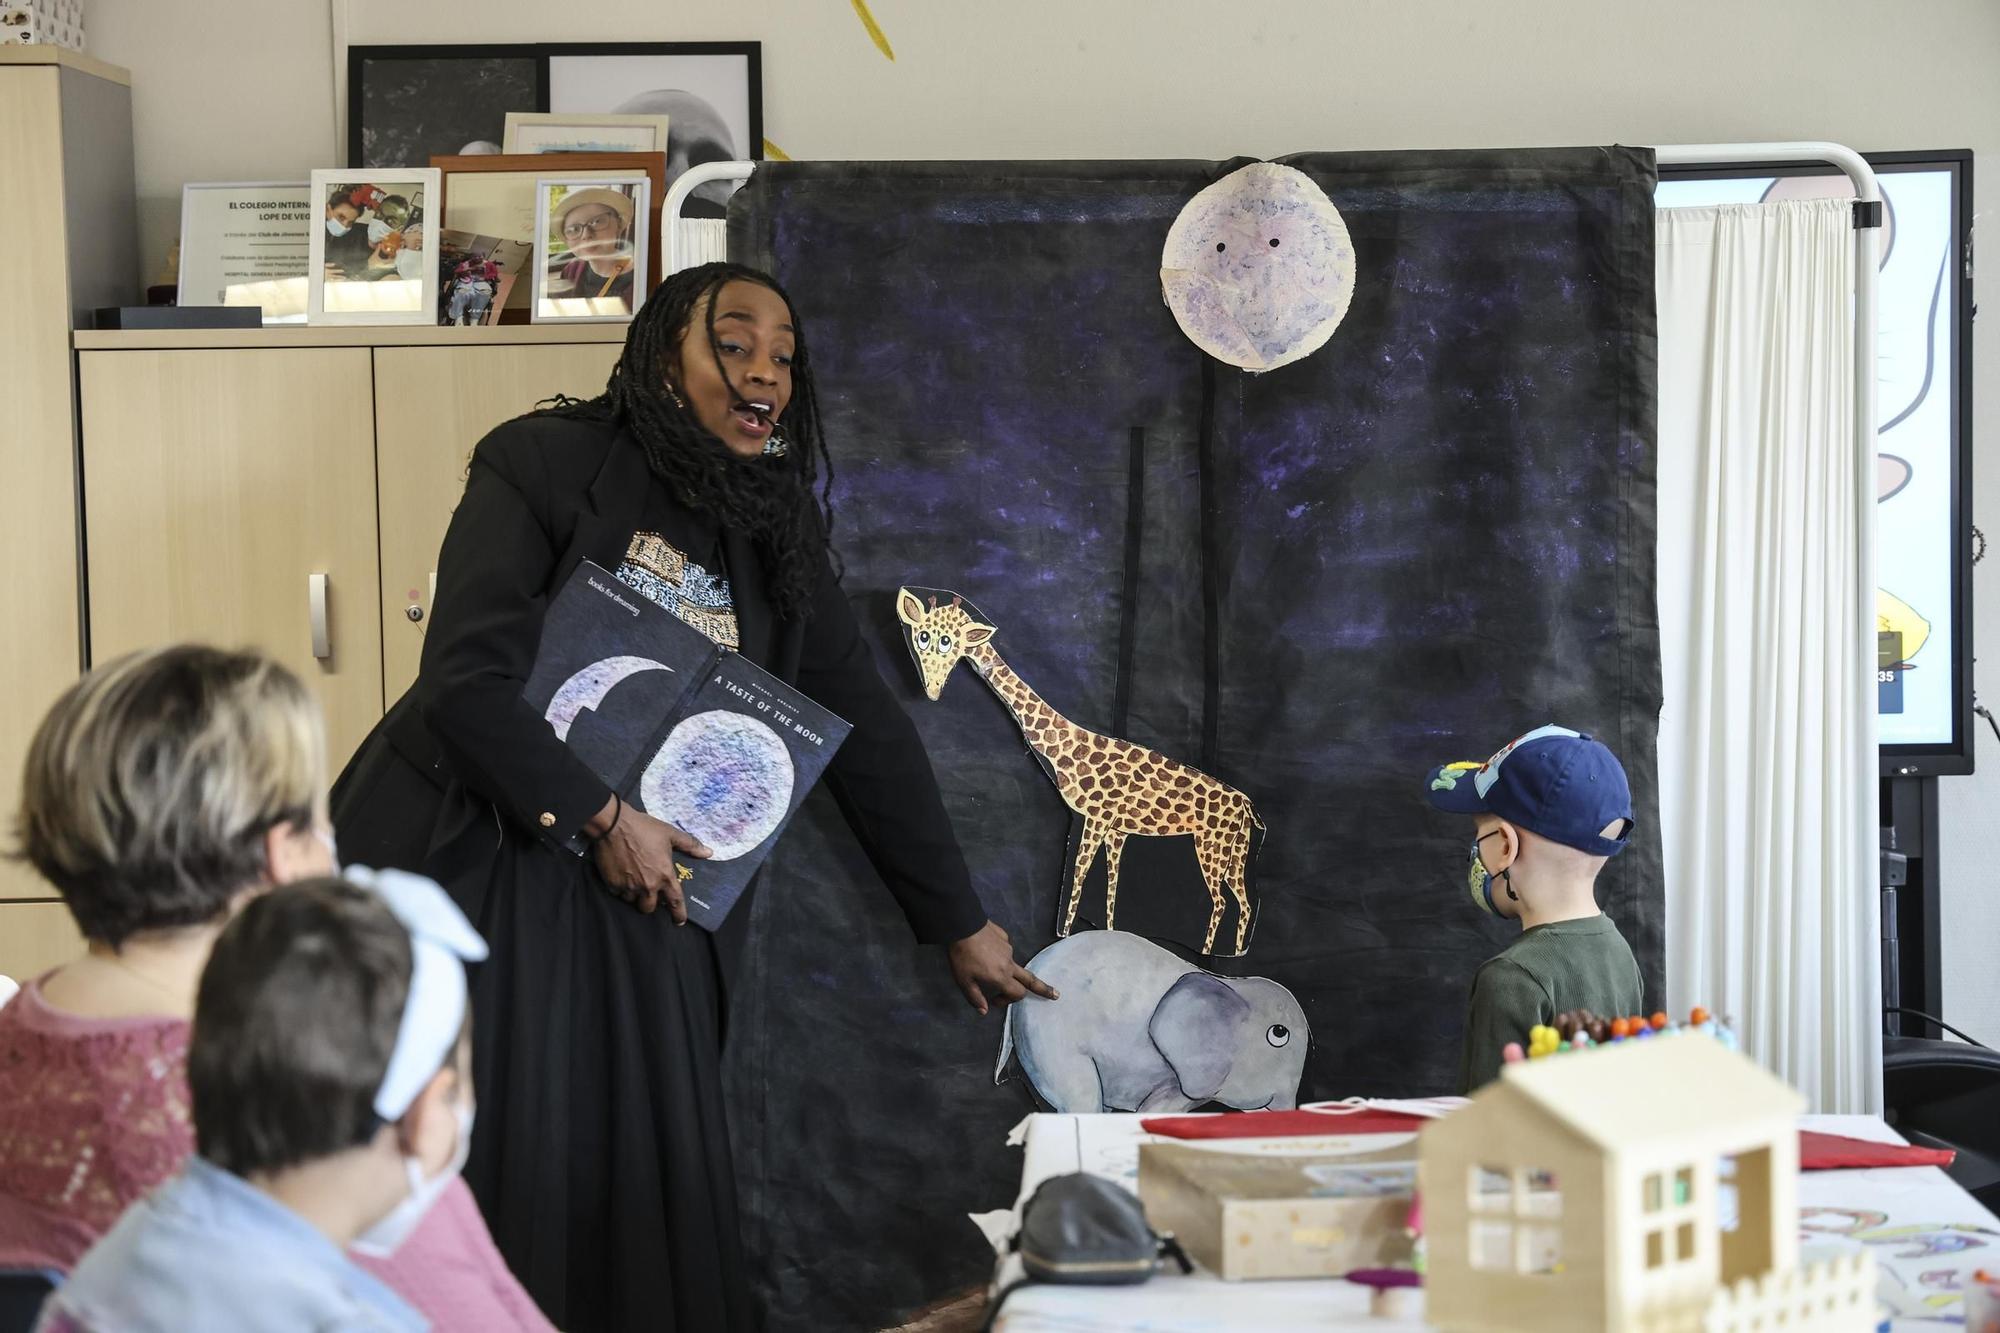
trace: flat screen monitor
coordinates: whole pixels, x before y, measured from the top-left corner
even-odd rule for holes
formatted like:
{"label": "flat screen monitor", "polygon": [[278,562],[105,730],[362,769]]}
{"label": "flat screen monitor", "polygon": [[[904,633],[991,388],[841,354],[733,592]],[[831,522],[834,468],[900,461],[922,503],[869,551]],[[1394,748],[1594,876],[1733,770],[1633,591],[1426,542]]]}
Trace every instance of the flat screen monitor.
{"label": "flat screen monitor", "polygon": [[[1889,775],[1965,774],[1972,771],[1970,472],[1971,213],[1972,155],[1968,150],[1867,154],[1885,197],[1880,259],[1878,354],[1877,700],[1882,773]],[[1725,205],[1795,198],[1853,196],[1851,180],[1827,163],[1661,167],[1655,202],[1661,207]]]}

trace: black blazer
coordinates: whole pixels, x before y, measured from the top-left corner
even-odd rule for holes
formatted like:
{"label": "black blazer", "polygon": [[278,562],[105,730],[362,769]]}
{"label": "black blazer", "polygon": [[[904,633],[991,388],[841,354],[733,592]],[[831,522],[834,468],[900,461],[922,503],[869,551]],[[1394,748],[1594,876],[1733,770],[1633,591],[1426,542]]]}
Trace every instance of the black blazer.
{"label": "black blazer", "polygon": [[[443,828],[455,784],[525,834],[559,846],[606,804],[611,789],[561,743],[521,694],[536,655],[545,606],[584,558],[617,569],[655,486],[638,441],[612,424],[525,416],[496,427],[473,451],[465,493],[445,536],[418,680],[370,734],[333,788],[333,813],[341,851],[358,863],[420,869],[446,880],[471,869],[465,848],[493,846],[492,832],[469,840]],[[826,772],[827,786],[920,940],[938,944],[970,936],[986,922],[917,732],[882,678],[830,565],[824,565],[809,619],[778,617],[766,595],[762,564],[751,540],[674,501],[660,535],[685,552],[724,551],[744,654],[851,723],[853,730]]]}

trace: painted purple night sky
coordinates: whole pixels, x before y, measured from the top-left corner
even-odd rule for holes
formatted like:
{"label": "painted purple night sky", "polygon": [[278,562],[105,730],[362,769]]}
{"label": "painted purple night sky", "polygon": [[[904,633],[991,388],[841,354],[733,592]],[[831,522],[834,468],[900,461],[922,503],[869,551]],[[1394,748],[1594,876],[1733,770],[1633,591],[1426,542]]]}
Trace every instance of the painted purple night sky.
{"label": "painted purple night sky", "polygon": [[[1301,999],[1315,1036],[1301,1097],[1450,1092],[1471,972],[1507,938],[1463,902],[1464,829],[1426,809],[1418,779],[1432,763],[1483,756],[1516,733],[1553,719],[1599,733],[1627,762],[1641,814],[1641,840],[1606,879],[1606,904],[1658,984],[1661,910],[1652,746],[1660,692],[1652,583],[1651,160],[1637,151],[1583,150],[1309,155],[1286,159],[1325,189],[1351,230],[1357,265],[1352,308],[1321,351],[1261,377],[1217,366],[1204,450],[1203,360],[1161,300],[1160,245],[1184,202],[1238,163],[766,165],[732,211],[732,251],[773,267],[793,294],[809,340],[834,459],[846,588],[929,748],[981,896],[1026,957],[1051,939],[1069,816],[1005,712],[969,675],[926,703],[898,637],[891,596],[904,583],[959,589],[1000,629],[994,646],[1049,703],[1084,725],[1110,731],[1122,697],[1129,736],[1209,771],[1250,796],[1270,830],[1259,860],[1260,920],[1242,971],[1274,978]],[[1028,1106],[1019,1085],[991,1086],[995,1027],[967,1022],[826,801],[812,800],[775,856],[757,902],[749,949],[759,984],[738,991],[732,1087],[762,1105],[740,1125],[748,1235],[778,1313],[828,1299],[856,1324],[976,1278],[980,1246],[939,1244],[957,1216],[1011,1196],[1014,1161],[992,1147]],[[1214,754],[1203,754],[1207,656],[1214,660]],[[877,1210],[882,1197],[929,1199],[921,1216]],[[1133,616],[1131,670],[1120,691],[1121,630]],[[833,1216],[865,1241],[827,1247]],[[1141,892],[1128,865],[1118,911]]]}

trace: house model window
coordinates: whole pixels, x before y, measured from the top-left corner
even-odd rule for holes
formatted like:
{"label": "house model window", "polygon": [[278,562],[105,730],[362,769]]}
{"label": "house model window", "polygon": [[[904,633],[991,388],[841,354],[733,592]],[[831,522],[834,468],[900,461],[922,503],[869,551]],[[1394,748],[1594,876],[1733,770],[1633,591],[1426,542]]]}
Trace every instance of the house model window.
{"label": "house model window", "polygon": [[[1463,1108],[1423,1127],[1418,1152],[1426,1246],[1425,1305],[1430,1324],[1446,1333],[1534,1330],[1543,1333],[1644,1333],[1664,1327],[1700,1328],[1710,1306],[1742,1279],[1788,1281],[1797,1264],[1797,1121],[1805,1100],[1775,1077],[1706,1034],[1690,1032],[1508,1065]],[[1843,1270],[1824,1291],[1836,1295],[1865,1276]]]}
{"label": "house model window", "polygon": [[1551,1275],[1562,1271],[1561,1217],[1562,1199],[1555,1174],[1542,1168],[1479,1166],[1468,1172],[1469,1224],[1468,1251],[1472,1267],[1481,1271],[1514,1273],[1524,1275]]}
{"label": "house model window", "polygon": [[1642,1217],[1646,1270],[1650,1271],[1695,1262],[1697,1247],[1697,1215],[1704,1202],[1697,1200],[1696,1175],[1693,1166],[1683,1166],[1671,1171],[1651,1173],[1642,1178]]}

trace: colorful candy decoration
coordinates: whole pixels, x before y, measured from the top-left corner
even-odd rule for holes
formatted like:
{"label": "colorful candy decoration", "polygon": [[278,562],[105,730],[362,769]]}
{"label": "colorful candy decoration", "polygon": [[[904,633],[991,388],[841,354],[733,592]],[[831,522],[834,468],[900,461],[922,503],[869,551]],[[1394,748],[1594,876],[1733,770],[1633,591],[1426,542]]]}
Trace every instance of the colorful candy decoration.
{"label": "colorful candy decoration", "polygon": [[1731,1050],[1741,1049],[1735,1031],[1699,1005],[1691,1010],[1687,1023],[1676,1025],[1663,1010],[1651,1014],[1602,1018],[1586,1010],[1565,1011],[1557,1015],[1552,1024],[1532,1027],[1525,1048],[1519,1043],[1509,1043],[1502,1051],[1503,1062],[1512,1063],[1590,1049],[1598,1046],[1683,1032],[1704,1032]]}

